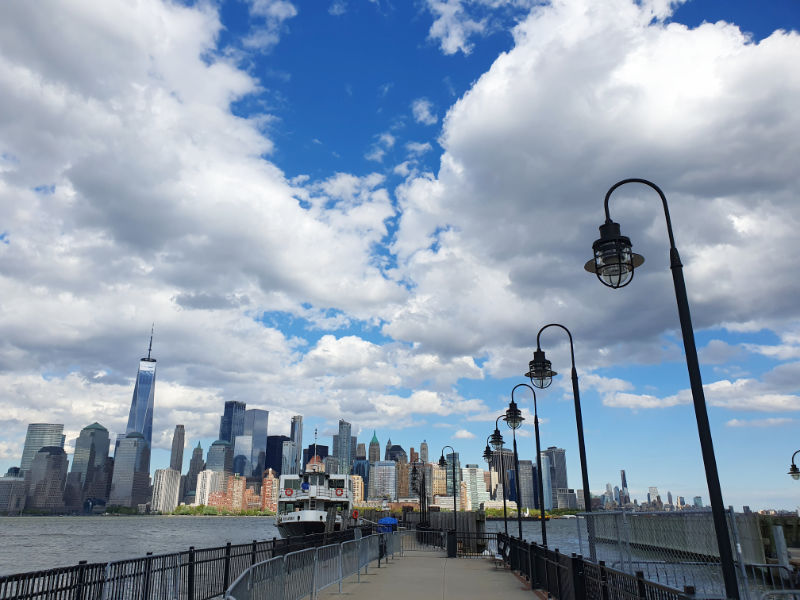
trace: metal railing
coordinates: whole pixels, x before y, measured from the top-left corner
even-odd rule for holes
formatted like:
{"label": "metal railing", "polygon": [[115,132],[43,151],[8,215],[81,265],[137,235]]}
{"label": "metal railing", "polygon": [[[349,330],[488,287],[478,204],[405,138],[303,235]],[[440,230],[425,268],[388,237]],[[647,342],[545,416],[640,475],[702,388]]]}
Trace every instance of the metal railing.
{"label": "metal railing", "polygon": [[237,545],[228,544],[214,548],[190,549],[186,551],[104,563],[80,563],[74,566],[4,576],[0,576],[0,600],[207,600],[221,596],[233,581],[252,566],[277,557],[332,543],[339,543],[354,539],[357,530],[352,529],[339,532],[261,541]]}

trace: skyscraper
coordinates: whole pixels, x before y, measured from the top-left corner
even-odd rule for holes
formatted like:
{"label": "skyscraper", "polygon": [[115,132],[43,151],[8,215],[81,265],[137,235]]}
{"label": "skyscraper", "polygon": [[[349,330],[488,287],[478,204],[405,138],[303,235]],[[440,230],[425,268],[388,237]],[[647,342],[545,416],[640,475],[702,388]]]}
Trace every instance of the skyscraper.
{"label": "skyscraper", "polygon": [[419,453],[420,461],[424,463],[428,463],[428,444],[424,439],[422,443],[421,442]]}
{"label": "skyscraper", "polygon": [[369,444],[368,457],[369,463],[374,464],[380,460],[380,445],[376,435],[375,431],[373,431],[373,436]]}
{"label": "skyscraper", "polygon": [[[454,492],[458,495],[460,490],[461,478],[461,469],[459,453],[451,453],[444,456],[447,462],[446,468],[447,495],[452,496]],[[453,463],[455,463],[455,483],[453,480]]]}
{"label": "skyscraper", "polygon": [[302,415],[296,415],[291,418],[290,435],[290,441],[294,443],[293,469],[291,472],[296,474],[301,472],[304,465],[300,464],[301,460],[303,419]]}
{"label": "skyscraper", "polygon": [[370,466],[370,496],[375,499],[395,500],[397,498],[396,471],[396,463],[393,461],[379,461]]}
{"label": "skyscraper", "polygon": [[366,460],[367,456],[366,450],[366,446],[363,442],[357,444],[356,452],[355,455],[355,459]]}
{"label": "skyscraper", "polygon": [[[299,474],[300,472],[296,458],[298,454],[296,444],[290,440],[288,441],[284,441],[282,445],[281,466],[281,474]],[[333,457],[325,457],[329,459]]]}
{"label": "skyscraper", "polygon": [[173,511],[178,505],[179,499],[180,477],[180,472],[171,468],[169,469],[156,469],[153,482],[153,493],[151,505],[152,510],[163,513],[168,513]]}
{"label": "skyscraper", "polygon": [[224,412],[220,419],[219,440],[228,441],[233,447],[236,436],[244,433],[244,417],[247,405],[243,402],[233,401],[226,401],[224,404]]}
{"label": "skyscraper", "polygon": [[350,469],[352,462],[351,445],[352,447],[351,436],[351,424],[341,419],[337,422],[339,426],[336,446],[334,448],[334,456],[339,459],[340,472],[344,474],[350,474]]}
{"label": "skyscraper", "polygon": [[114,468],[108,504],[112,505],[130,507],[135,507],[139,504],[143,504],[150,500],[149,485],[150,446],[142,434],[138,432],[131,432],[123,439],[119,441],[115,455]]}
{"label": "skyscraper", "polygon": [[535,482],[533,461],[519,459],[519,475],[520,495],[519,506],[522,508],[535,508],[534,487]]}
{"label": "skyscraper", "polygon": [[92,469],[102,468],[109,453],[110,442],[108,429],[96,422],[82,429],[75,443],[75,449],[70,474],[76,473],[78,477],[78,484],[82,490]]}
{"label": "skyscraper", "polygon": [[269,435],[267,441],[266,468],[271,468],[274,472],[276,476],[280,476],[282,469],[283,442],[291,440],[289,437],[281,435]]}
{"label": "skyscraper", "polygon": [[63,495],[67,473],[67,458],[63,449],[59,446],[47,446],[39,449],[30,465],[30,469],[26,474],[26,480],[28,491],[27,507],[52,512],[60,512],[64,507]]}
{"label": "skyscraper", "polygon": [[180,474],[182,471],[184,446],[185,442],[185,429],[183,424],[178,424],[175,429],[172,442],[170,468]]}
{"label": "skyscraper", "polygon": [[[489,500],[489,493],[486,488],[484,481],[484,471],[478,465],[472,464],[468,464],[462,471],[462,477],[466,485],[466,492],[469,505],[464,509],[469,510],[479,510],[481,505]],[[523,470],[521,465],[519,470]]]}
{"label": "skyscraper", "polygon": [[543,456],[548,456],[550,468],[550,478],[553,492],[553,505],[558,506],[557,494],[556,490],[568,488],[567,479],[567,473],[565,453],[564,449],[552,446],[541,452]]}
{"label": "skyscraper", "polygon": [[206,465],[206,470],[223,473],[223,482],[227,481],[227,477],[233,473],[233,450],[231,444],[224,440],[216,440],[211,446],[207,454]]}
{"label": "skyscraper", "polygon": [[156,377],[156,359],[151,357],[153,333],[151,328],[151,334],[147,357],[140,360],[126,431],[126,435],[135,432],[141,433],[148,447],[146,470],[149,474],[149,465],[150,455],[149,450],[152,446],[152,428],[154,404],[154,393]]}
{"label": "skyscraper", "polygon": [[63,433],[63,424],[33,423],[28,425],[27,432],[20,464],[20,469],[23,475],[25,471],[29,470],[32,462],[38,451],[44,447],[58,447],[63,448],[65,439]]}
{"label": "skyscraper", "polygon": [[194,502],[194,496],[196,492],[197,480],[198,475],[205,467],[205,463],[203,459],[203,450],[199,441],[198,444],[193,450],[187,474],[185,494],[185,500],[187,504]]}
{"label": "skyscraper", "polygon": [[266,458],[268,431],[269,412],[261,409],[249,409],[245,411],[244,420],[244,435],[250,436],[250,453],[249,458],[250,472],[245,474],[247,477],[256,477],[261,480],[266,467]]}

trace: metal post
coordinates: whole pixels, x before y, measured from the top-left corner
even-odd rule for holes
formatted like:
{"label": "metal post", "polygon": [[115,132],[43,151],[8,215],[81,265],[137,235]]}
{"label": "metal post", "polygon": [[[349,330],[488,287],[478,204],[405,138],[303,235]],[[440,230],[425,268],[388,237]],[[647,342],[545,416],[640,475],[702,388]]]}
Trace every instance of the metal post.
{"label": "metal post", "polygon": [[542,537],[542,545],[547,547],[546,521],[545,508],[545,502],[543,490],[543,478],[541,458],[540,440],[538,411],[536,397],[534,391],[534,422],[536,449],[537,472],[540,504],[540,514]]}
{"label": "metal post", "polygon": [[194,546],[190,546],[189,551],[187,570],[187,600],[194,600],[195,576],[195,550]]}
{"label": "metal post", "polygon": [[223,589],[226,590],[228,589],[230,581],[230,570],[231,548],[231,542],[227,542],[225,550],[224,570],[223,579]]}
{"label": "metal post", "polygon": [[146,554],[144,571],[143,576],[143,580],[141,589],[142,591],[142,600],[149,600],[150,592],[150,583],[152,568],[152,552],[147,552]]}
{"label": "metal post", "polygon": [[504,465],[503,450],[503,446],[501,445],[499,450],[500,456],[501,477],[501,481],[503,488],[503,508],[504,528],[506,536],[508,536],[507,509],[506,505],[507,489],[506,481],[507,479],[507,474]]}
{"label": "metal post", "polygon": [[517,515],[519,538],[521,542],[523,538],[522,533],[521,506],[519,472],[519,466],[515,429],[512,429],[513,444],[515,467],[515,478],[517,502]]}
{"label": "metal post", "polygon": [[76,572],[76,580],[74,584],[74,591],[73,600],[82,600],[83,592],[83,584],[85,576],[85,566],[87,563],[86,559],[81,561],[79,561],[78,568]]}

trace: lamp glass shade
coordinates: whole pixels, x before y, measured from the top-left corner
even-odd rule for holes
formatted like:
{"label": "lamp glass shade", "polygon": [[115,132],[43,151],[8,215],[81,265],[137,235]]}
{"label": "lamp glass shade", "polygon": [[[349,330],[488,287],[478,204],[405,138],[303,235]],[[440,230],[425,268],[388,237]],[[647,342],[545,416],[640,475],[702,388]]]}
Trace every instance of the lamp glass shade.
{"label": "lamp glass shade", "polygon": [[621,235],[619,223],[608,222],[600,226],[600,239],[596,240],[592,246],[594,258],[586,263],[584,267],[587,271],[595,273],[598,278],[604,285],[614,288],[625,287],[632,279],[635,268],[643,264],[644,258],[640,255],[633,253],[630,239]]}
{"label": "lamp glass shade", "polygon": [[503,445],[504,440],[501,434],[497,428],[494,432],[490,438],[490,442],[492,446],[495,450],[499,450]]}
{"label": "lamp glass shade", "polygon": [[509,427],[509,428],[514,429],[519,428],[524,420],[521,412],[518,408],[514,400],[509,403],[509,407],[506,411],[504,419]]}
{"label": "lamp glass shade", "polygon": [[492,452],[488,444],[487,444],[484,451],[483,455],[484,461],[485,459],[488,463],[490,461],[492,456]]}
{"label": "lamp glass shade", "polygon": [[438,461],[439,466],[443,468],[447,466],[447,462],[443,455],[440,458],[439,463]]}
{"label": "lamp glass shade", "polygon": [[533,360],[529,362],[529,371],[526,375],[531,381],[534,386],[540,389],[548,388],[552,382],[552,377],[558,374],[552,370],[550,361],[546,359],[544,351],[535,350]]}
{"label": "lamp glass shade", "polygon": [[793,479],[798,480],[800,479],[800,469],[794,464],[792,464],[788,473]]}

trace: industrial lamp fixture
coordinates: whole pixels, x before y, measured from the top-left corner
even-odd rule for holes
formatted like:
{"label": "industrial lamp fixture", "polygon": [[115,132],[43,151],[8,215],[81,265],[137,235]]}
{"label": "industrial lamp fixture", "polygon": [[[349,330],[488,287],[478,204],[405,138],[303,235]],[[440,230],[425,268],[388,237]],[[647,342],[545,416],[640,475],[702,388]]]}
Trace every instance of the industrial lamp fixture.
{"label": "industrial lamp fixture", "polygon": [[512,398],[505,413],[504,419],[511,430],[515,430],[521,426],[524,418],[515,401]]}
{"label": "industrial lamp fixture", "polygon": [[798,449],[792,456],[792,462],[788,474],[795,480],[800,480],[800,469],[796,466],[795,461],[795,457],[800,451]]}
{"label": "industrial lamp fixture", "polygon": [[531,381],[534,386],[540,389],[545,389],[551,385],[553,376],[558,374],[551,369],[551,361],[546,359],[544,351],[538,349],[534,351],[533,360],[529,362],[529,372],[525,374]]}
{"label": "industrial lamp fixture", "polygon": [[599,227],[601,237],[592,244],[594,258],[585,264],[584,269],[595,274],[604,285],[614,288],[622,288],[632,281],[635,269],[643,264],[645,258],[640,255],[632,252],[632,244],[628,237],[621,235],[620,225],[607,218],[606,222]]}

